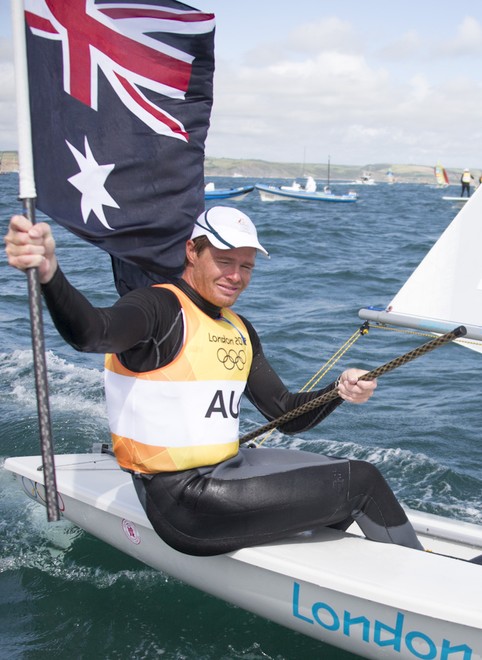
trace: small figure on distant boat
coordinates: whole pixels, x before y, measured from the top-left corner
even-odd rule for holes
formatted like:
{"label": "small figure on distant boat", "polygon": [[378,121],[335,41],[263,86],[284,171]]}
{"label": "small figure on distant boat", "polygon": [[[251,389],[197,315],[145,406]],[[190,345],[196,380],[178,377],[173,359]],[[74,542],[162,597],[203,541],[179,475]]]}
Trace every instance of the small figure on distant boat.
{"label": "small figure on distant boat", "polygon": [[308,175],[307,180],[305,186],[305,191],[308,192],[315,192],[317,188],[317,185],[313,177],[309,176]]}
{"label": "small figure on distant boat", "polygon": [[469,169],[465,168],[460,179],[461,183],[461,197],[464,197],[464,193],[466,192],[469,198],[471,194],[471,182],[474,178]]}

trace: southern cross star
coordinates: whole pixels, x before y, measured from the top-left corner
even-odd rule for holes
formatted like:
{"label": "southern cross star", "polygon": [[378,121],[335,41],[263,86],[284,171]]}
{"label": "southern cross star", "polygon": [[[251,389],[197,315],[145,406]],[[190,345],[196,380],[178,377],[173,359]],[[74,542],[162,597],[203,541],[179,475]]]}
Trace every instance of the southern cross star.
{"label": "southern cross star", "polygon": [[68,179],[71,184],[81,192],[81,211],[85,225],[91,212],[95,214],[104,227],[108,229],[113,230],[109,225],[105,216],[103,206],[107,206],[115,208],[120,208],[119,206],[105,188],[105,183],[107,178],[114,168],[114,164],[102,165],[98,164],[94,157],[86,136],[84,143],[85,151],[85,155],[83,154],[66,141],[66,143],[75,158],[80,169],[78,173]]}

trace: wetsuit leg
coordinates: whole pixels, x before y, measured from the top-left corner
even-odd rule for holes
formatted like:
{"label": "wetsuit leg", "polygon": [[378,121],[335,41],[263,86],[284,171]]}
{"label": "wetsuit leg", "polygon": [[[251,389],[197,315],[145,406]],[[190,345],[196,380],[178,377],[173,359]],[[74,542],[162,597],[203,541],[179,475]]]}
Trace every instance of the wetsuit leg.
{"label": "wetsuit leg", "polygon": [[179,551],[195,555],[214,555],[285,538],[292,534],[322,526],[335,525],[354,518],[369,538],[384,542],[393,542],[416,548],[421,547],[402,508],[379,471],[371,464],[298,451],[266,448],[252,449],[242,448],[237,456],[216,466],[173,473],[163,473],[134,479],[138,495],[155,530],[164,541]]}
{"label": "wetsuit leg", "polygon": [[350,484],[349,501],[354,505],[351,514],[367,538],[379,541],[393,543],[419,549],[424,549],[418,540],[411,524],[393,492],[378,469],[371,464],[363,461],[350,461]]}

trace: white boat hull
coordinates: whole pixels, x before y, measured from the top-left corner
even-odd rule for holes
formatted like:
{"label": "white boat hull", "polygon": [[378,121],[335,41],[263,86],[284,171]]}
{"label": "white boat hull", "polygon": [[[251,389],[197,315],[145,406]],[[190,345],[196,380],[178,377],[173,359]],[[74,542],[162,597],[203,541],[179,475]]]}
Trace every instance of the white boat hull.
{"label": "white boat hull", "polygon": [[446,201],[451,201],[456,203],[465,204],[469,199],[469,197],[449,196],[443,196],[442,199]]}
{"label": "white boat hull", "polygon": [[286,201],[308,201],[331,202],[352,203],[357,201],[357,193],[350,193],[343,195],[337,195],[332,193],[312,192],[304,190],[289,190],[288,187],[282,187],[270,186],[262,184],[256,184],[256,188],[260,196],[261,201],[265,202]]}
{"label": "white boat hull", "polygon": [[[129,475],[119,469],[114,459],[106,454],[56,455],[57,485],[62,516],[102,540],[154,568],[234,604],[309,636],[368,658],[433,658],[448,660],[482,660],[482,566],[461,561],[482,553],[482,527],[411,511],[409,515],[425,547],[438,554],[425,553],[393,545],[367,541],[357,533],[345,533],[328,529],[291,538],[282,543],[249,548],[216,557],[191,557],[171,549],[154,532],[138,500]],[[29,497],[44,503],[43,479],[40,456],[6,459],[5,468],[15,474]]]}

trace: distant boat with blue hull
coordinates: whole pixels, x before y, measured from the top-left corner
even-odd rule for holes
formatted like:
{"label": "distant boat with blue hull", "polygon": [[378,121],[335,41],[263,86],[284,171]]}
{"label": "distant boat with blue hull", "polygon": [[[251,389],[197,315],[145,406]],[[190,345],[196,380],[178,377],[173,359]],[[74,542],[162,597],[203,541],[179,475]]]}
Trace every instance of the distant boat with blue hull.
{"label": "distant boat with blue hull", "polygon": [[334,194],[328,184],[322,191],[318,192],[315,180],[309,176],[304,187],[295,181],[291,186],[274,186],[257,183],[255,187],[258,191],[262,202],[270,202],[292,200],[319,201],[320,202],[356,202],[358,197],[356,192],[349,192],[346,194],[340,195]]}
{"label": "distant boat with blue hull", "polygon": [[242,199],[254,189],[254,185],[238,186],[240,187],[230,188],[216,189],[214,183],[208,183],[205,187],[205,200],[222,199]]}

